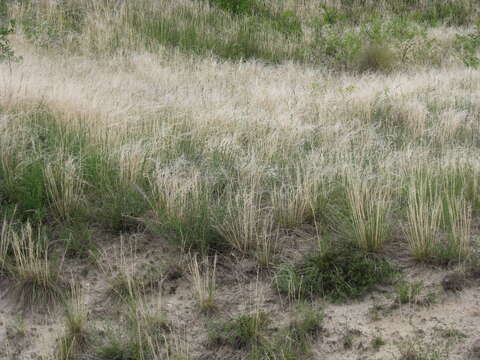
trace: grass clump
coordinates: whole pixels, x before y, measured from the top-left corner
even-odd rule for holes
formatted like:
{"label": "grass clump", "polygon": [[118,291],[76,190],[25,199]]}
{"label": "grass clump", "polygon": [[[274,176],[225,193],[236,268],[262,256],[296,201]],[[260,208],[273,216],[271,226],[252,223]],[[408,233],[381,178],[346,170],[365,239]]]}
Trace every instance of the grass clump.
{"label": "grass clump", "polygon": [[63,336],[58,341],[57,356],[58,360],[65,360],[76,359],[88,350],[91,344],[91,330],[88,324],[88,320],[89,313],[80,289],[79,289],[72,285],[72,299],[68,304],[66,309],[65,326],[65,331]]}
{"label": "grass clump", "polygon": [[380,336],[376,336],[372,339],[371,344],[372,348],[376,351],[377,351],[383,346],[386,344],[385,340]]}
{"label": "grass clump", "polygon": [[252,352],[252,359],[275,359],[292,360],[304,357],[309,354],[311,341],[322,331],[322,324],[324,316],[323,312],[313,306],[302,304],[295,313],[294,317],[286,328],[281,330],[272,340],[265,340],[257,347]]}
{"label": "grass clump", "polygon": [[28,222],[17,232],[12,233],[11,244],[14,261],[11,268],[15,283],[15,293],[22,306],[29,308],[40,305],[51,305],[57,303],[63,299],[67,292],[65,284],[60,275],[59,268],[53,266],[48,257],[48,244],[41,229],[34,230]]}
{"label": "grass clump", "polygon": [[345,301],[352,299],[357,299],[361,297],[376,285],[391,280],[396,271],[389,262],[382,258],[371,254],[366,254],[351,246],[339,246],[328,248],[322,252],[308,255],[300,262],[292,265],[281,265],[276,274],[276,285],[281,293],[297,298],[313,298],[317,296],[323,296],[334,302]]}
{"label": "grass clump", "polygon": [[199,264],[196,256],[194,256],[189,263],[189,270],[193,287],[200,312],[205,313],[209,313],[215,310],[216,306],[215,298],[216,294],[216,266],[217,258],[215,257],[211,266],[207,260],[203,264]]}
{"label": "grass clump", "polygon": [[421,293],[423,286],[423,282],[421,281],[412,282],[404,281],[400,281],[394,286],[397,294],[397,300],[399,304],[415,304],[419,302],[419,297]]}
{"label": "grass clump", "polygon": [[210,343],[217,346],[228,345],[235,349],[242,349],[246,348],[250,349],[260,342],[262,332],[268,323],[268,318],[264,312],[258,312],[251,315],[243,315],[221,322],[213,323],[210,327],[208,335]]}
{"label": "grass clump", "polygon": [[127,303],[128,307],[126,316],[121,318],[120,327],[112,328],[107,329],[104,338],[98,340],[94,345],[93,351],[98,358],[104,360],[141,360],[162,358],[161,351],[166,350],[167,338],[171,330],[171,328],[164,311],[162,307],[161,294],[157,294],[157,302],[153,303],[149,303],[145,297],[140,295],[129,299]]}
{"label": "grass clump", "polygon": [[353,175],[348,177],[346,188],[347,205],[343,211],[334,209],[334,227],[336,231],[344,237],[346,241],[351,241],[356,244],[359,248],[365,252],[372,252],[380,250],[389,238],[390,234],[390,218],[392,206],[392,200],[391,191],[388,185],[383,184],[378,180],[374,181],[361,179],[357,176]]}
{"label": "grass clump", "polygon": [[443,347],[433,344],[427,344],[421,343],[417,341],[412,340],[408,340],[400,344],[399,348],[400,354],[399,360],[445,360],[449,358],[448,349],[448,345]]}

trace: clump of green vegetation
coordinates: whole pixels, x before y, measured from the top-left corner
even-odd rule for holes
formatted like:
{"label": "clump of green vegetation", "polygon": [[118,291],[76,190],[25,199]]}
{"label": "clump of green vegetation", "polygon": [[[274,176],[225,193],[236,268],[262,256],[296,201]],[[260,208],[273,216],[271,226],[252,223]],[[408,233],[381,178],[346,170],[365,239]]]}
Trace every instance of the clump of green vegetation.
{"label": "clump of green vegetation", "polygon": [[395,272],[393,266],[383,258],[370,254],[366,254],[351,246],[344,246],[330,247],[322,252],[308,255],[300,262],[292,265],[288,264],[281,266],[277,272],[275,283],[281,293],[298,298],[312,298],[316,296],[323,296],[333,301],[345,301],[359,298],[376,285],[391,280]]}
{"label": "clump of green vegetation", "polygon": [[372,348],[376,351],[377,351],[383,346],[386,344],[385,340],[380,336],[376,336],[372,339],[371,344]]}
{"label": "clump of green vegetation", "polygon": [[210,327],[208,335],[210,343],[217,346],[228,345],[236,349],[241,349],[245,348],[250,349],[256,345],[258,345],[261,339],[263,331],[268,323],[268,318],[266,314],[262,312],[258,312],[251,315],[243,315],[224,321],[213,323]]}
{"label": "clump of green vegetation", "polygon": [[99,359],[106,360],[134,360],[155,359],[162,355],[158,352],[164,348],[167,343],[167,337],[171,330],[171,328],[160,303],[154,304],[149,304],[144,297],[138,296],[128,300],[128,310],[125,321],[121,322],[122,328],[110,328],[106,330],[106,335],[96,341],[93,347],[93,351]]}
{"label": "clump of green vegetation", "polygon": [[476,26],[474,31],[468,34],[464,35],[457,35],[456,38],[455,45],[459,52],[465,65],[468,67],[476,68],[480,67],[480,59],[477,55],[477,52],[480,47],[480,21]]}
{"label": "clump of green vegetation", "polygon": [[58,360],[64,360],[75,359],[81,354],[85,353],[90,347],[92,343],[91,335],[91,329],[88,324],[89,318],[88,320],[89,313],[80,290],[73,286],[72,289],[72,299],[68,304],[66,309],[65,326],[65,333],[58,341],[57,354]]}
{"label": "clump of green vegetation", "polygon": [[467,337],[463,332],[458,329],[454,328],[447,328],[449,329],[444,329],[442,332],[442,336],[445,338],[449,338],[462,339]]}
{"label": "clump of green vegetation", "polygon": [[15,53],[8,38],[9,35],[13,34],[15,30],[16,24],[15,20],[10,20],[8,26],[3,26],[0,20],[0,63],[4,62],[8,62],[10,64],[21,60],[21,57],[15,55]]}
{"label": "clump of green vegetation", "polygon": [[268,340],[264,339],[260,345],[255,348],[251,354],[253,359],[282,359],[286,360],[291,359],[296,359],[308,355],[311,341],[322,331],[322,324],[324,316],[322,311],[312,306],[303,305],[295,312],[294,317],[286,328],[279,331],[272,340]]}
{"label": "clump of green vegetation", "polygon": [[419,302],[419,297],[421,293],[423,286],[423,282],[421,281],[412,282],[404,281],[399,281],[395,286],[397,294],[397,300],[399,304],[415,304]]}
{"label": "clump of green vegetation", "polygon": [[92,237],[92,232],[85,223],[78,223],[61,230],[60,236],[65,242],[65,256],[73,258],[89,259],[93,262],[98,254],[98,249],[96,244]]}
{"label": "clump of green vegetation", "polygon": [[444,346],[433,344],[427,344],[412,340],[407,340],[400,344],[399,348],[400,354],[399,360],[445,360],[449,358],[448,345]]}

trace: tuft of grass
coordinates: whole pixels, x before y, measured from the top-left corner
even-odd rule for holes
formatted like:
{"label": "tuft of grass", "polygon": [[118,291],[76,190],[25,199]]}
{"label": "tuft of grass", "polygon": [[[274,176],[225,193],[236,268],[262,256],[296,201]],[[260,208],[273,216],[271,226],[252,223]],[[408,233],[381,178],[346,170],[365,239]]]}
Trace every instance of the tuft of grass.
{"label": "tuft of grass", "polygon": [[161,232],[185,249],[198,249],[205,253],[211,250],[220,250],[225,247],[224,242],[215,227],[216,219],[221,217],[221,207],[218,202],[212,195],[212,190],[202,178],[198,171],[193,170],[186,175],[172,169],[171,174],[167,170],[159,171],[156,178],[152,180],[152,187],[151,196],[145,195],[154,214],[152,221],[147,220],[153,230]]}
{"label": "tuft of grass", "polygon": [[217,346],[228,345],[235,349],[241,349],[245,348],[250,349],[259,344],[262,336],[262,332],[268,323],[268,319],[265,313],[261,312],[257,312],[252,315],[241,315],[235,318],[230,319],[226,321],[212,323],[209,329],[208,336],[210,343]]}
{"label": "tuft of grass", "polygon": [[127,316],[128,326],[131,332],[130,337],[130,343],[135,345],[142,358],[150,358],[155,352],[156,346],[161,343],[163,344],[165,335],[169,333],[171,329],[161,302],[161,294],[158,294],[157,302],[152,305],[148,304],[145,298],[141,296],[130,301],[129,306],[129,311]]}
{"label": "tuft of grass", "polygon": [[94,263],[99,251],[95,242],[92,237],[92,233],[87,224],[83,223],[77,223],[75,224],[69,225],[60,231],[60,238],[65,242],[65,256],[67,257],[85,259],[89,259]]}
{"label": "tuft of grass", "polygon": [[423,286],[423,282],[421,281],[412,282],[404,281],[400,281],[395,285],[395,289],[397,294],[397,300],[399,304],[415,304],[419,302],[419,297],[421,293]]}
{"label": "tuft of grass", "polygon": [[281,329],[272,340],[268,340],[264,339],[251,353],[251,358],[256,360],[265,359],[276,359],[291,360],[305,357],[309,355],[310,348],[310,344],[322,330],[323,312],[318,309],[314,306],[303,304],[295,311],[294,317],[285,329]]}
{"label": "tuft of grass", "polygon": [[439,244],[436,253],[438,260],[443,263],[447,263],[464,262],[468,260],[472,252],[471,247],[472,210],[463,197],[457,197],[447,196],[447,198],[444,202],[446,210],[448,232],[446,241]]}
{"label": "tuft of grass", "polygon": [[88,321],[89,314],[84,297],[80,289],[74,285],[72,285],[72,294],[71,301],[67,304],[65,318],[65,331],[63,336],[58,341],[57,356],[58,360],[66,360],[75,359],[79,356],[87,351],[91,345],[91,330]]}
{"label": "tuft of grass", "polygon": [[13,236],[13,224],[12,220],[8,220],[5,216],[1,225],[0,234],[0,273],[7,272],[8,268],[7,268],[9,257],[11,250]]}
{"label": "tuft of grass", "polygon": [[12,233],[11,245],[12,249],[14,262],[11,271],[13,274],[15,282],[15,292],[20,304],[24,307],[30,308],[41,305],[51,305],[59,302],[66,296],[67,292],[65,284],[60,275],[59,268],[53,266],[48,257],[48,243],[41,229],[34,230],[29,222],[17,232]]}
{"label": "tuft of grass", "polygon": [[275,283],[280,293],[288,295],[294,298],[313,298],[317,296],[323,296],[335,302],[360,298],[376,285],[391,280],[396,270],[383,258],[369,254],[365,254],[350,246],[338,246],[328,248],[322,252],[308,255],[300,262],[292,265],[287,264],[280,266],[275,276]]}
{"label": "tuft of grass", "polygon": [[427,177],[431,175],[426,175],[427,178],[421,178],[411,183],[408,192],[407,217],[406,235],[412,256],[419,261],[429,261],[434,257],[436,248],[439,240],[439,230],[441,217],[442,203],[431,181],[432,180]]}
{"label": "tuft of grass", "polygon": [[375,43],[368,45],[360,52],[358,62],[358,67],[361,72],[389,72],[394,68],[395,64],[395,55],[389,47],[385,45]]}
{"label": "tuft of grass", "polygon": [[391,196],[391,192],[388,185],[383,184],[353,177],[349,177],[347,188],[347,193],[349,208],[349,214],[340,223],[341,229],[338,230],[343,233],[361,249],[367,252],[377,251],[380,250],[388,239],[390,234],[390,226],[389,224],[392,205]]}
{"label": "tuft of grass", "polygon": [[200,265],[195,254],[191,259],[188,265],[192,283],[198,306],[201,313],[209,313],[216,309],[216,304],[215,300],[216,292],[216,268],[217,258],[215,255],[212,265],[207,261]]}
{"label": "tuft of grass", "polygon": [[127,311],[126,315],[119,324],[119,327],[106,329],[105,333],[102,337],[98,339],[94,345],[93,350],[97,358],[104,360],[139,360],[163,358],[165,352],[170,355],[169,345],[167,337],[171,331],[171,327],[166,317],[162,304],[161,294],[159,292],[154,303],[147,301],[147,298],[141,295],[128,299],[127,304]]}
{"label": "tuft of grass", "polygon": [[83,182],[80,176],[78,165],[72,157],[63,159],[63,153],[58,154],[59,159],[56,159],[46,165],[44,171],[45,183],[46,191],[51,210],[58,222],[69,222],[73,217],[78,216],[78,212],[83,210]]}
{"label": "tuft of grass", "polygon": [[372,339],[371,344],[372,348],[376,351],[377,351],[383,346],[386,344],[385,340],[380,336],[376,336]]}
{"label": "tuft of grass", "polygon": [[247,254],[253,249],[257,248],[259,229],[261,222],[263,210],[260,203],[260,195],[254,185],[249,189],[243,189],[232,196],[227,205],[225,215],[222,223],[217,226],[219,232],[226,241],[232,247],[237,250]]}
{"label": "tuft of grass", "polygon": [[426,344],[413,340],[408,340],[401,343],[399,347],[400,355],[399,360],[445,360],[449,358],[448,350],[448,346],[443,346],[432,344]]}
{"label": "tuft of grass", "polygon": [[463,339],[467,337],[463,332],[455,328],[447,328],[449,329],[444,329],[442,332],[442,336],[445,338],[452,338],[459,339]]}

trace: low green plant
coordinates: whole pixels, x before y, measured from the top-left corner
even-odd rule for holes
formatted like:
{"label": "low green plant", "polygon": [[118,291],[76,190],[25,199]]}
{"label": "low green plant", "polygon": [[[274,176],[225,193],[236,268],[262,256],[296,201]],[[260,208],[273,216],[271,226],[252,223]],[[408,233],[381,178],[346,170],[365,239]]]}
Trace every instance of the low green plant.
{"label": "low green plant", "polygon": [[458,329],[454,328],[447,328],[449,329],[444,329],[442,332],[442,336],[445,338],[449,338],[462,339],[467,337],[463,332]]}
{"label": "low green plant", "polygon": [[72,295],[71,301],[67,304],[65,318],[65,331],[63,336],[58,340],[57,353],[58,360],[71,360],[75,359],[80,355],[88,350],[92,343],[91,334],[91,329],[88,323],[89,319],[88,318],[89,314],[82,294],[80,289],[73,284],[71,293]]}
{"label": "low green plant", "polygon": [[89,259],[94,261],[98,254],[98,248],[92,236],[92,232],[86,223],[79,223],[68,226],[61,230],[60,237],[65,242],[65,256],[72,258]]}
{"label": "low green plant", "polygon": [[372,348],[376,351],[377,351],[383,346],[386,344],[385,340],[380,336],[376,336],[372,339],[371,344]]}
{"label": "low green plant", "polygon": [[0,62],[7,62],[10,64],[13,62],[17,62],[21,60],[21,57],[15,55],[15,53],[8,38],[8,36],[14,33],[16,25],[16,21],[12,19],[7,26],[3,26],[0,21]]}
{"label": "low green plant", "polygon": [[272,340],[268,340],[264,339],[251,353],[251,358],[255,360],[273,359],[292,360],[308,356],[311,343],[322,330],[322,324],[324,316],[322,311],[311,305],[302,304],[294,313],[294,317],[286,328],[279,331]]}
{"label": "low green plant", "polygon": [[322,252],[308,255],[301,261],[295,264],[285,264],[280,266],[275,276],[275,283],[280,293],[296,298],[313,298],[317,296],[323,296],[332,301],[345,301],[359,298],[378,284],[391,280],[395,272],[393,266],[383,258],[370,254],[366,254],[351,246],[344,245],[328,248]]}
{"label": "low green plant", "polygon": [[423,282],[421,281],[410,282],[403,280],[395,284],[395,288],[397,295],[397,300],[399,304],[415,304],[419,302],[419,297],[421,293],[423,286]]}
{"label": "low green plant", "polygon": [[480,59],[477,54],[478,50],[480,47],[480,23],[478,23],[473,31],[465,35],[456,35],[455,46],[461,57],[465,66],[470,67],[475,69],[480,67]]}
{"label": "low green plant", "polygon": [[407,340],[399,344],[400,355],[399,360],[445,360],[449,358],[448,344],[444,345],[428,344],[413,340]]}
{"label": "low green plant", "polygon": [[266,314],[262,312],[258,312],[251,315],[243,315],[224,321],[214,323],[209,327],[208,337],[211,344],[219,346],[224,345],[228,345],[235,349],[241,349],[245,348],[249,349],[259,344],[262,337],[262,332],[268,323],[268,318]]}

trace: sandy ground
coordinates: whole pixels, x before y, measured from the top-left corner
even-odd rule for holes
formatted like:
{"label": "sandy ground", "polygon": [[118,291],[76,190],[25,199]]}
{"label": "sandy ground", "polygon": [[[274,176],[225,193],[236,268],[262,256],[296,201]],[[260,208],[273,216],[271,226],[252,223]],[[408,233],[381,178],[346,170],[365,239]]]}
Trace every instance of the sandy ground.
{"label": "sandy ground", "polygon": [[[480,335],[480,288],[477,280],[471,280],[461,292],[444,291],[441,283],[448,270],[405,263],[403,272],[410,281],[423,281],[422,298],[429,298],[431,303],[396,305],[394,289],[387,285],[371,293],[363,300],[341,305],[319,302],[325,314],[323,329],[312,347],[311,359],[400,359],[401,349],[405,349],[409,344],[423,350],[427,354],[437,350],[441,356],[431,359],[473,359],[470,353],[471,345]],[[210,317],[199,314],[188,275],[175,279],[162,281],[162,292],[148,296],[152,302],[161,298],[162,305],[188,351],[192,359],[247,359],[246,353],[225,348],[213,348],[208,345],[206,325],[212,320],[249,312],[259,307],[271,317],[270,329],[272,333],[288,321],[294,307],[284,298],[280,297],[271,284],[271,275],[263,273],[259,274],[250,259],[219,258],[217,272],[218,292],[217,296],[218,312]],[[0,359],[50,359],[57,340],[63,332],[63,307],[59,305],[47,311],[40,309],[24,312],[19,309],[16,300],[11,292],[12,284],[6,277],[0,280]],[[63,267],[82,284],[91,321],[101,328],[107,322],[119,318],[123,307],[108,298],[108,280],[111,275],[108,264],[99,268],[89,263],[76,260],[67,260]],[[129,237],[126,242],[135,243],[136,255],[126,260],[137,265],[149,264],[153,267],[165,266],[180,255],[178,250],[165,245],[152,235],[136,234]],[[104,264],[117,261],[119,238],[102,242]],[[371,341],[378,336],[386,342],[377,351],[372,348]],[[447,329],[460,336],[446,334]]]}

